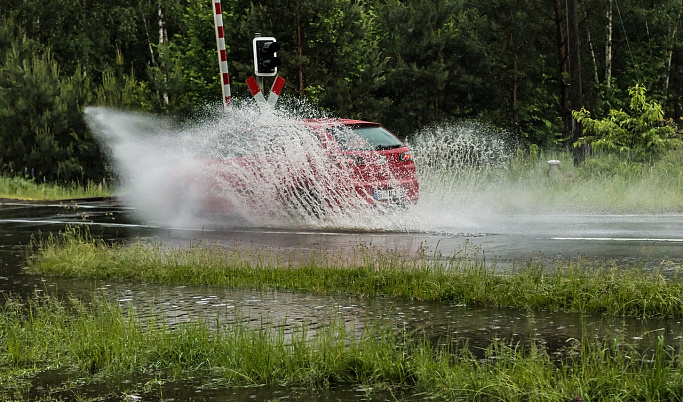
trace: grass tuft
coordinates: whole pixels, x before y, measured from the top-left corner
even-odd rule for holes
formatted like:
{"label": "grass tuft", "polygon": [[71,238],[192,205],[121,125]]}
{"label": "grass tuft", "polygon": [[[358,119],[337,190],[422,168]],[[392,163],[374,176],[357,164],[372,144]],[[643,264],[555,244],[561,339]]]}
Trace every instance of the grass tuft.
{"label": "grass tuft", "polygon": [[549,356],[542,345],[533,341],[525,345],[493,341],[482,356],[474,356],[466,345],[451,339],[437,346],[381,323],[364,329],[360,335],[354,330],[347,330],[343,323],[333,321],[319,329],[313,338],[304,326],[285,337],[284,325],[252,327],[247,324],[212,325],[201,319],[171,327],[162,324],[163,317],[145,317],[144,323],[133,313],[96,297],[87,303],[42,296],[23,301],[8,299],[0,308],[0,398],[18,400],[27,388],[19,379],[36,372],[66,368],[85,383],[94,381],[121,382],[125,379],[148,375],[158,383],[193,378],[225,386],[279,385],[321,388],[339,384],[351,384],[369,389],[412,390],[451,400],[527,400],[566,401],[578,395],[585,400],[679,400],[683,395],[683,380],[680,368],[681,355],[659,338],[650,349],[641,351],[619,339],[599,341],[589,335],[574,341],[570,351],[560,361]]}
{"label": "grass tuft", "polygon": [[661,271],[581,260],[558,260],[550,267],[539,261],[520,262],[510,273],[502,274],[486,265],[480,252],[466,248],[446,260],[434,259],[423,255],[410,258],[398,252],[385,251],[359,246],[350,252],[301,254],[273,250],[236,247],[228,249],[198,245],[182,248],[166,248],[159,244],[134,243],[126,245],[109,245],[77,230],[70,230],[34,244],[37,254],[27,259],[27,272],[35,274],[83,277],[177,285],[208,285],[234,288],[275,289],[321,293],[345,293],[368,297],[385,296],[427,301],[443,301],[472,306],[566,311],[640,317],[683,317],[683,277],[677,274],[665,277]]}
{"label": "grass tuft", "polygon": [[60,184],[46,183],[38,184],[32,180],[19,177],[14,177],[0,176],[0,198],[4,198],[30,200],[56,200],[97,197],[106,197],[112,195],[111,191],[102,183],[94,183],[90,182],[85,185],[75,183],[58,185]]}

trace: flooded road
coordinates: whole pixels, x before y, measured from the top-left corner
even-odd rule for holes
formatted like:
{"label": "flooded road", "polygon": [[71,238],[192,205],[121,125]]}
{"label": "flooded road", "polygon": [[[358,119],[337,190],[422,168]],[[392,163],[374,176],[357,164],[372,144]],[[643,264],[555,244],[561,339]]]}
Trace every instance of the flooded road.
{"label": "flooded road", "polygon": [[[403,303],[398,307],[394,301],[295,295],[276,292],[265,296],[258,292],[236,292],[217,289],[196,289],[180,287],[155,287],[148,285],[112,283],[93,283],[75,279],[41,278],[23,274],[20,267],[23,251],[33,238],[59,232],[67,226],[87,226],[94,235],[113,241],[137,239],[173,245],[187,245],[199,242],[228,247],[237,245],[278,250],[351,250],[361,245],[413,254],[419,252],[438,258],[446,258],[466,247],[479,249],[489,263],[504,267],[516,261],[534,258],[552,259],[586,257],[592,259],[616,260],[628,263],[639,262],[652,269],[672,269],[683,262],[683,215],[606,215],[510,216],[503,219],[471,219],[459,227],[444,227],[432,232],[333,231],[325,229],[301,227],[294,229],[232,227],[215,219],[206,221],[200,228],[164,227],[140,223],[133,215],[133,210],[112,200],[51,203],[0,201],[0,292],[26,293],[38,289],[56,288],[63,292],[106,291],[121,302],[137,302],[146,306],[152,297],[157,305],[176,310],[171,316],[183,321],[199,308],[216,313],[220,310],[239,309],[251,316],[268,316],[277,321],[286,316],[289,320],[313,322],[341,311],[353,322],[362,324],[363,318],[386,315],[406,323],[411,320],[425,321],[432,325],[447,327],[456,324],[453,317],[467,316],[460,307]],[[488,325],[479,322],[465,327],[461,333],[477,332]],[[490,324],[504,329],[511,335],[516,331],[504,325]],[[477,317],[492,315],[478,312]],[[567,322],[557,327],[571,327]]]}
{"label": "flooded road", "polygon": [[[569,338],[619,336],[634,342],[649,342],[661,334],[671,345],[682,339],[683,325],[679,320],[646,320],[581,316],[577,314],[522,311],[503,309],[476,309],[451,304],[343,296],[310,295],[287,292],[239,291],[208,287],[164,286],[31,276],[21,273],[22,254],[32,238],[59,232],[68,225],[87,226],[93,234],[108,240],[138,239],[174,245],[186,245],[199,242],[229,247],[234,245],[281,250],[349,250],[361,244],[387,250],[398,250],[411,254],[423,251],[438,258],[446,258],[466,246],[479,248],[489,262],[505,267],[520,259],[541,258],[547,259],[584,257],[633,263],[639,262],[652,269],[672,269],[683,262],[683,215],[520,215],[494,219],[472,217],[456,227],[441,227],[429,232],[398,232],[335,230],[311,227],[287,228],[255,228],[231,226],[216,219],[207,219],[200,227],[188,228],[143,224],[134,217],[134,210],[112,200],[51,203],[7,201],[0,202],[0,293],[64,292],[79,294],[101,293],[123,305],[131,306],[143,316],[148,313],[161,313],[173,323],[187,322],[194,317],[218,317],[226,324],[239,320],[295,327],[306,324],[312,331],[332,319],[341,319],[350,328],[362,329],[363,325],[374,320],[387,320],[397,327],[424,334],[436,341],[448,335],[477,347],[485,347],[494,339],[517,341],[533,339],[547,345],[550,353],[561,353]],[[364,392],[346,389],[341,400],[355,400]],[[318,397],[314,400],[339,400],[341,393]],[[280,390],[269,389],[276,393],[257,396],[275,398]],[[244,394],[233,399],[225,397],[213,400],[239,400]]]}
{"label": "flooded road", "polygon": [[242,227],[215,217],[206,217],[190,226],[144,224],[135,218],[133,209],[112,201],[38,203],[0,200],[0,251],[14,253],[38,234],[56,233],[68,225],[89,227],[94,234],[113,240],[138,238],[171,244],[184,245],[199,241],[224,246],[242,245],[278,249],[304,249],[333,251],[341,248],[350,249],[360,244],[386,250],[402,250],[411,254],[423,249],[446,258],[461,249],[465,243],[480,248],[490,262],[505,264],[528,258],[542,257],[551,259],[584,257],[597,260],[616,260],[626,262],[640,262],[651,268],[657,268],[668,261],[677,264],[683,263],[683,214],[624,215],[568,214],[543,215],[469,216],[450,226],[436,226],[427,231],[392,231],[349,229],[340,229],[302,225],[284,228]]}

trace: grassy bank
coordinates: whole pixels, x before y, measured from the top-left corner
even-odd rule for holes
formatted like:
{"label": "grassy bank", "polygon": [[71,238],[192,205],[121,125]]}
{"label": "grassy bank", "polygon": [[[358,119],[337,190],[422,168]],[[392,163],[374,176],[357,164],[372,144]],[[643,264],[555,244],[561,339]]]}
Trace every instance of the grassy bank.
{"label": "grassy bank", "polygon": [[[222,386],[277,384],[290,386],[325,387],[335,384],[355,384],[374,389],[413,390],[452,400],[522,400],[567,401],[576,396],[589,400],[679,400],[683,395],[683,380],[680,368],[681,354],[659,339],[651,349],[642,352],[618,339],[600,342],[589,336],[569,344],[566,356],[560,362],[550,357],[539,344],[511,345],[497,340],[478,358],[464,345],[449,339],[438,346],[383,325],[366,329],[360,337],[332,322],[310,338],[303,327],[286,337],[282,328],[268,327],[253,328],[245,325],[223,326],[199,320],[170,329],[164,322],[164,317],[145,317],[145,325],[134,314],[98,298],[86,304],[76,300],[61,302],[51,298],[37,297],[25,302],[6,300],[0,309],[0,398],[30,401],[31,378],[35,373],[47,370],[71,370],[69,387],[77,389],[94,381],[119,384],[137,376],[146,376],[160,383],[191,377]],[[133,381],[128,387],[137,387]]]}
{"label": "grassy bank", "polygon": [[683,277],[677,274],[664,277],[661,272],[648,271],[633,267],[599,264],[588,261],[558,261],[549,267],[537,260],[521,263],[509,274],[499,274],[485,264],[483,257],[475,250],[463,249],[447,261],[421,256],[408,258],[400,253],[361,248],[346,252],[309,254],[291,253],[237,247],[230,249],[196,246],[171,249],[152,244],[108,245],[83,233],[69,231],[58,236],[54,236],[36,245],[37,253],[28,259],[27,272],[37,274],[71,276],[168,284],[225,286],[233,288],[278,289],[324,293],[346,293],[363,296],[387,296],[429,301],[445,301],[474,306],[556,310],[643,317],[683,317]]}
{"label": "grassy bank", "polygon": [[[683,213],[683,150],[668,151],[661,159],[651,163],[641,163],[611,155],[588,158],[580,167],[573,167],[572,154],[546,152],[513,158],[493,168],[473,170],[469,167],[456,164],[446,169],[439,166],[418,165],[421,183],[434,183],[422,185],[422,198],[448,199],[450,204],[463,208],[483,209],[492,213],[535,213],[539,212],[586,213]],[[548,160],[560,160],[560,166],[549,175]]]}
{"label": "grassy bank", "polygon": [[60,185],[48,183],[38,184],[31,180],[15,177],[0,176],[0,198],[5,198],[31,200],[55,200],[96,197],[104,197],[111,196],[111,191],[101,183],[98,184],[90,183],[84,186],[76,184],[64,185]]}
{"label": "grassy bank", "polygon": [[[525,207],[549,209],[558,208],[565,210],[581,212],[642,213],[683,213],[683,150],[674,150],[669,152],[660,159],[651,163],[640,163],[628,160],[627,156],[605,155],[598,157],[589,157],[580,167],[574,167],[571,154],[550,154],[518,159],[513,162],[506,178],[509,185],[503,188],[510,196],[508,206],[504,203],[500,206],[513,210]],[[547,161],[552,159],[561,160],[559,169],[550,176]]]}

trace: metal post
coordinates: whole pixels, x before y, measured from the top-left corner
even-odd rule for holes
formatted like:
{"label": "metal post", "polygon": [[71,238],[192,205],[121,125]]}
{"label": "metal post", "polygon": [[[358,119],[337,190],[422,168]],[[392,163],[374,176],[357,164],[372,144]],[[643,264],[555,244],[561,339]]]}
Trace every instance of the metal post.
{"label": "metal post", "polygon": [[[264,88],[264,84],[263,77],[257,75],[255,78],[256,80],[256,82],[261,92],[261,93],[265,94]],[[261,33],[257,32],[255,33],[254,34],[254,38],[258,38],[261,37]]]}

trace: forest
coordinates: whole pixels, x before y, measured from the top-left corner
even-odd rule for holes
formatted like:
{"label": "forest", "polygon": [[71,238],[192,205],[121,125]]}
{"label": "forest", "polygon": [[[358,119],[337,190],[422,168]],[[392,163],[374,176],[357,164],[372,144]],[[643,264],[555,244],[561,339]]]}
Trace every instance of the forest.
{"label": "forest", "polygon": [[[609,136],[622,129],[649,133],[643,147],[680,145],[683,101],[683,41],[680,30],[683,0],[322,0],[262,1],[222,0],[222,5],[232,94],[236,102],[252,102],[245,80],[253,74],[252,39],[256,33],[276,37],[281,46],[279,74],[287,80],[283,97],[305,101],[333,116],[378,121],[404,139],[417,130],[445,122],[479,120],[511,132],[521,148],[568,149],[592,144],[618,150],[632,149]],[[209,110],[219,110],[221,92],[211,0],[0,0],[0,174],[27,176],[50,182],[101,180],[107,167],[103,152],[84,121],[84,108],[93,104],[167,116],[184,123]]]}

